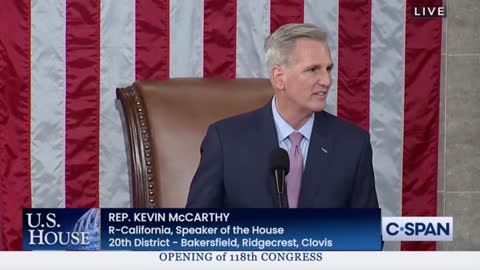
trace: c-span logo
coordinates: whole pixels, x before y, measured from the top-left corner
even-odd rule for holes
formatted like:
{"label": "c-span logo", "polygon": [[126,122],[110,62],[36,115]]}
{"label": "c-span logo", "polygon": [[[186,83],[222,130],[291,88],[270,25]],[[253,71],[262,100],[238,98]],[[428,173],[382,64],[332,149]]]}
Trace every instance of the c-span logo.
{"label": "c-span logo", "polygon": [[453,217],[384,217],[382,220],[382,236],[384,241],[453,241]]}

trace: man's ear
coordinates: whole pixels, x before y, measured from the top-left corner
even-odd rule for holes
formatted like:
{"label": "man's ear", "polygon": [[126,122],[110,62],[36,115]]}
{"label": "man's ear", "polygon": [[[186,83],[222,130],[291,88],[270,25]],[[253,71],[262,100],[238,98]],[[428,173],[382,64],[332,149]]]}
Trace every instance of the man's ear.
{"label": "man's ear", "polygon": [[282,90],[285,88],[285,69],[283,66],[279,65],[275,66],[273,66],[271,70],[271,77],[272,85],[273,83],[275,89]]}

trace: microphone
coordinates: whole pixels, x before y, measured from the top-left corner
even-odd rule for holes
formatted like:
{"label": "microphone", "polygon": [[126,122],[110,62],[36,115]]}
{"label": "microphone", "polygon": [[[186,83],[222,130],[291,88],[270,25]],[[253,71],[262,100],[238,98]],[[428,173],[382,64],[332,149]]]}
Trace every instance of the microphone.
{"label": "microphone", "polygon": [[276,191],[278,198],[278,202],[279,208],[283,208],[282,201],[282,195],[285,189],[285,177],[288,173],[290,164],[289,163],[289,157],[287,151],[281,148],[278,148],[271,152],[270,159],[270,171],[273,175],[275,180]]}

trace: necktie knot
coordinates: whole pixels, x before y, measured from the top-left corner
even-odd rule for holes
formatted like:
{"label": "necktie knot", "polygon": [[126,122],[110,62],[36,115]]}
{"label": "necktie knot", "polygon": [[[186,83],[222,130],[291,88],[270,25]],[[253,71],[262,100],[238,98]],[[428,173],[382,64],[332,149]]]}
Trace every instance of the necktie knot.
{"label": "necktie knot", "polygon": [[299,132],[294,132],[289,135],[289,138],[291,142],[293,147],[299,146],[301,141],[303,137],[303,135]]}

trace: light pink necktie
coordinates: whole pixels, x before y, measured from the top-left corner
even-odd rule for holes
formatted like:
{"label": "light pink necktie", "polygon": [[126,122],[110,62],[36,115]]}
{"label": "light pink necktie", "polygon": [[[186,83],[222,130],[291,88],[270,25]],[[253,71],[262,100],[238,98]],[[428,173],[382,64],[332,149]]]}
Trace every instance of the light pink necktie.
{"label": "light pink necktie", "polygon": [[289,172],[287,176],[287,188],[288,200],[289,208],[297,208],[301,184],[303,168],[303,160],[301,150],[300,143],[303,137],[302,133],[294,132],[288,137],[291,142],[291,147],[289,153],[290,164],[290,168]]}

